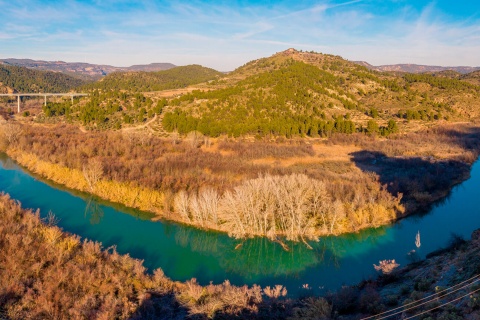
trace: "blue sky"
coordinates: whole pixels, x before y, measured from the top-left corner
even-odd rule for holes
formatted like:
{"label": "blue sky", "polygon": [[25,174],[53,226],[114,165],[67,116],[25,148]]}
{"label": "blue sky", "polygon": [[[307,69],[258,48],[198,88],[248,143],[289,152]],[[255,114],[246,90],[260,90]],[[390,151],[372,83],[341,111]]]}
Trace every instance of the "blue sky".
{"label": "blue sky", "polygon": [[451,66],[463,65],[480,66],[480,0],[448,0],[426,1],[389,0],[271,1],[132,1],[96,0],[84,1],[62,0],[58,1],[0,0],[0,58],[24,58],[105,64],[120,66],[158,62],[170,62],[178,65],[199,64],[223,71],[229,71],[251,60],[271,55],[289,48],[339,55],[350,60],[363,60],[375,65],[401,63],[409,63]]}

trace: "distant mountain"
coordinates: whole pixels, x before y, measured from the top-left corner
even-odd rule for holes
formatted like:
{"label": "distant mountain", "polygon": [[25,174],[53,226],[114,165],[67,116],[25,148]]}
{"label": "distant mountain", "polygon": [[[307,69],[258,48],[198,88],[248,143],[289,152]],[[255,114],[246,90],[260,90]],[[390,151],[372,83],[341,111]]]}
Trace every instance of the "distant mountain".
{"label": "distant mountain", "polygon": [[34,70],[24,67],[5,65],[0,64],[0,93],[11,93],[15,92],[30,93],[57,92],[66,92],[71,90],[86,83],[85,81],[75,77],[58,72]]}
{"label": "distant mountain", "polygon": [[171,69],[176,67],[176,65],[169,63],[150,63],[152,64],[144,65],[133,65],[129,67],[119,69],[123,69],[118,71],[143,71],[150,72],[163,71]]}
{"label": "distant mountain", "polygon": [[463,74],[465,74],[480,70],[480,67],[459,66],[455,67],[431,66],[427,65],[407,64],[384,65],[378,66],[374,66],[364,61],[352,61],[355,63],[366,67],[371,70],[380,71],[393,71],[397,72],[420,73],[428,73],[446,71],[451,70]]}
{"label": "distant mountain", "polygon": [[463,75],[460,77],[461,79],[469,82],[476,85],[480,85],[480,70],[479,70]]}
{"label": "distant mountain", "polygon": [[8,59],[0,59],[0,64],[24,67],[38,70],[60,72],[72,75],[85,80],[97,80],[103,76],[114,72],[125,71],[158,71],[167,70],[175,67],[175,65],[168,63],[153,63],[146,65],[135,65],[128,67],[117,67],[109,65],[101,65],[77,62],[48,61],[25,59],[15,59],[12,58]]}
{"label": "distant mountain", "polygon": [[156,91],[171,89],[183,88],[187,86],[218,79],[224,75],[216,70],[196,65],[184,66],[176,67],[166,70],[154,72],[139,71],[119,72],[115,72],[108,75],[98,81],[85,86],[86,89],[121,90],[125,90],[137,92]]}

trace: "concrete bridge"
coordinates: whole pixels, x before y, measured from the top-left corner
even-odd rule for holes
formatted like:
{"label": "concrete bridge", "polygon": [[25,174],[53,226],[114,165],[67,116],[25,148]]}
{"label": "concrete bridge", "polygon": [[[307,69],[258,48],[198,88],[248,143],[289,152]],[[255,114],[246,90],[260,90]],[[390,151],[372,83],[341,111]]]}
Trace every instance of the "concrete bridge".
{"label": "concrete bridge", "polygon": [[88,96],[88,94],[82,93],[12,93],[10,94],[0,94],[0,97],[6,96],[10,97],[15,96],[17,97],[17,112],[20,113],[20,107],[21,97],[44,97],[44,104],[46,107],[47,101],[47,96],[52,96],[71,97],[72,105],[74,97],[83,96]]}

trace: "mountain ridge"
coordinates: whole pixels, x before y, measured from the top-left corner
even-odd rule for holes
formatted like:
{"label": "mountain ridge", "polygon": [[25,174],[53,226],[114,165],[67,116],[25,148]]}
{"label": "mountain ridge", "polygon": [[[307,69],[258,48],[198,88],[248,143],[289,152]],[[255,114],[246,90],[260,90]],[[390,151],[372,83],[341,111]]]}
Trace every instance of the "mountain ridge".
{"label": "mountain ridge", "polygon": [[449,70],[458,72],[462,74],[465,74],[480,70],[480,67],[462,66],[440,66],[430,65],[408,64],[400,64],[382,65],[376,66],[372,65],[365,61],[352,61],[352,62],[365,67],[371,70],[382,72],[389,71],[399,72],[416,73],[423,73],[436,72],[449,71]]}
{"label": "mountain ridge", "polygon": [[114,72],[137,71],[161,71],[170,69],[176,67],[176,65],[169,63],[155,63],[134,65],[127,67],[118,67],[110,65],[93,64],[89,63],[78,62],[50,61],[26,59],[7,58],[9,59],[0,59],[0,64],[13,66],[26,67],[30,69],[46,71],[60,72],[79,77],[85,80],[97,80],[103,76]]}
{"label": "mountain ridge", "polygon": [[[32,69],[47,71],[61,72],[79,77],[85,80],[97,80],[106,75],[115,72],[143,71],[152,72],[168,70],[177,66],[171,63],[162,62],[160,63],[137,64],[126,67],[121,67],[104,64],[96,64],[84,62],[67,62],[59,60],[55,61],[28,59],[7,58],[5,59],[0,59],[0,64],[26,67]],[[420,73],[439,72],[451,70],[462,74],[466,74],[480,70],[480,66],[475,67],[469,66],[450,66],[428,65],[409,63],[405,63],[381,65],[376,66],[364,61],[350,61],[356,64],[363,66],[371,70],[382,72],[397,72]],[[303,51],[298,51],[292,48],[277,53],[277,55],[300,53]]]}

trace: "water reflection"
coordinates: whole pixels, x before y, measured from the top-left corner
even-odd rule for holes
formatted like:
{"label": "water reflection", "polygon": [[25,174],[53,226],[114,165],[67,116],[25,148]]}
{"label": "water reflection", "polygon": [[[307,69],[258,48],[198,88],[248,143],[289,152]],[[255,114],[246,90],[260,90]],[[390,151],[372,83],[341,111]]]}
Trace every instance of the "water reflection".
{"label": "water reflection", "polygon": [[2,165],[3,168],[7,170],[13,170],[17,168],[17,167],[13,160],[8,157],[5,153],[1,152],[0,153],[0,161]]}
{"label": "water reflection", "polygon": [[221,262],[222,267],[229,272],[233,272],[241,275],[247,277],[262,275],[263,276],[277,276],[293,275],[297,277],[303,271],[307,268],[318,264],[322,258],[321,254],[319,255],[316,250],[309,249],[305,244],[288,242],[289,251],[287,251],[278,243],[269,240],[265,238],[254,238],[246,240],[236,249],[232,247],[223,254],[224,257]]}
{"label": "water reflection", "polygon": [[[322,248],[322,250],[330,253],[331,255],[332,262],[339,267],[340,267],[339,261],[348,256],[353,256],[360,255],[372,248],[389,241],[389,238],[387,233],[388,227],[382,226],[384,227],[366,229],[359,232],[340,236],[321,237],[317,243],[310,243],[314,249]],[[362,246],[357,245],[362,242]]]}
{"label": "water reflection", "polygon": [[[229,273],[240,275],[246,278],[256,278],[260,276],[276,277],[285,276],[299,277],[302,272],[317,265],[332,266],[337,269],[342,267],[341,262],[345,257],[359,255],[384,242],[389,240],[387,233],[388,227],[364,230],[361,232],[340,237],[321,237],[318,242],[309,242],[310,248],[300,242],[287,242],[288,252],[278,243],[265,238],[256,237],[251,239],[237,240],[229,238],[225,235],[213,232],[207,232],[189,227],[170,226],[176,230],[174,236],[177,245],[208,256],[214,256],[219,262],[222,269]],[[359,247],[359,243],[364,244]]]}
{"label": "water reflection", "polygon": [[86,204],[84,213],[84,217],[89,219],[91,225],[99,224],[102,220],[104,216],[104,212],[102,209],[102,207],[94,196],[90,196],[86,201]]}
{"label": "water reflection", "polygon": [[214,254],[223,252],[229,245],[228,241],[220,241],[221,235],[215,232],[211,233],[196,229],[188,226],[178,227],[177,226],[176,231],[174,236],[176,244],[189,249],[196,252]]}

